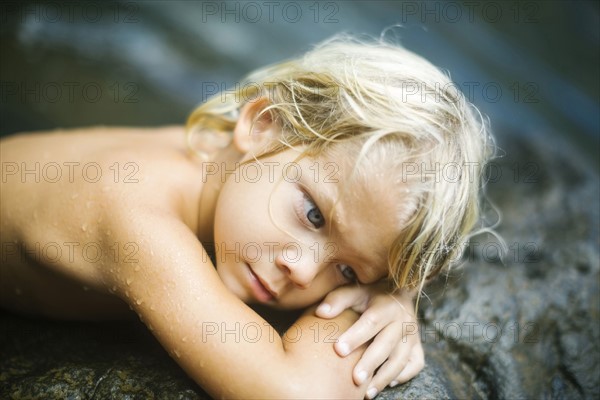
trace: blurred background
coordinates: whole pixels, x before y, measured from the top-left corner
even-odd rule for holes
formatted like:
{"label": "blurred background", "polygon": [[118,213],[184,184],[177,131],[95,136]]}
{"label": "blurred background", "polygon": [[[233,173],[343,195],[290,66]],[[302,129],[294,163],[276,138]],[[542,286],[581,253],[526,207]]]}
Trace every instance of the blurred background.
{"label": "blurred background", "polygon": [[490,117],[495,132],[500,137],[506,134],[533,135],[540,140],[558,136],[561,145],[569,143],[597,166],[599,150],[599,47],[600,40],[599,1],[476,1],[242,1],[2,2],[0,7],[0,135],[5,135],[20,131],[94,125],[121,125],[152,126],[183,123],[191,110],[213,93],[231,88],[252,69],[303,53],[316,43],[341,31],[379,36],[389,27],[385,34],[448,71],[467,97]]}

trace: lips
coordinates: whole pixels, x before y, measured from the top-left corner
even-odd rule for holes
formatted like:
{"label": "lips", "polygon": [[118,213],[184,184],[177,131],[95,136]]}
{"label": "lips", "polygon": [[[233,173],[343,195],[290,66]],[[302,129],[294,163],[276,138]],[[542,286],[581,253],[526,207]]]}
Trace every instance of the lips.
{"label": "lips", "polygon": [[270,289],[267,283],[262,280],[252,269],[248,264],[246,264],[248,268],[250,284],[255,298],[262,303],[266,303],[274,300],[277,295],[277,293]]}

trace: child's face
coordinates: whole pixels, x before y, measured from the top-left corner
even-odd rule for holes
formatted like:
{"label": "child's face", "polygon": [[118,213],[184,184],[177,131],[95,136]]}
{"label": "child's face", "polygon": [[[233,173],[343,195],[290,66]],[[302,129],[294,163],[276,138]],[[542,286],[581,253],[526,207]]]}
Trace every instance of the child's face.
{"label": "child's face", "polygon": [[249,303],[264,303],[280,308],[301,308],[315,303],[336,287],[354,282],[371,283],[387,276],[387,252],[399,229],[395,214],[397,200],[392,197],[382,175],[369,179],[368,186],[360,180],[347,183],[352,167],[352,160],[333,160],[305,158],[296,162],[299,152],[287,150],[256,162],[241,165],[236,174],[230,174],[219,196],[215,218],[215,241],[218,273],[227,287],[242,300]]}

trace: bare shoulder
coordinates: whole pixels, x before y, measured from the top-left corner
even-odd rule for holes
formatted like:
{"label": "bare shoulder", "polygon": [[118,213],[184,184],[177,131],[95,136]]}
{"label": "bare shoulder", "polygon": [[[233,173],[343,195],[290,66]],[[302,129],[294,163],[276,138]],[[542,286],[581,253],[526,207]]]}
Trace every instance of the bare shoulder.
{"label": "bare shoulder", "polygon": [[2,199],[8,215],[26,209],[40,217],[44,210],[51,209],[55,214],[59,208],[69,209],[69,216],[94,214],[101,206],[120,207],[130,206],[122,201],[109,204],[102,203],[123,195],[123,200],[143,200],[148,203],[158,203],[177,196],[176,191],[194,192],[188,189],[197,167],[186,152],[183,127],[144,128],[103,127],[49,131],[13,135],[2,140]]}
{"label": "bare shoulder", "polygon": [[198,167],[186,153],[183,127],[145,128],[123,128],[94,127],[90,128],[19,134],[3,139],[1,148],[2,154],[2,205],[3,217],[8,217],[7,224],[38,230],[60,224],[87,231],[86,227],[95,225],[103,212],[107,214],[121,207],[131,207],[131,202],[157,207],[177,207],[175,202],[181,199],[181,193],[191,196],[199,196],[201,188],[192,184]]}

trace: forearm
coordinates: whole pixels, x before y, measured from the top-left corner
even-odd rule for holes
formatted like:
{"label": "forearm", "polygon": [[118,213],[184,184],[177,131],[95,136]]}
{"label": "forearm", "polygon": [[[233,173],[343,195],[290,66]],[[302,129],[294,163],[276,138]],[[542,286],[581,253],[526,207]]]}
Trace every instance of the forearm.
{"label": "forearm", "polygon": [[[197,240],[184,226],[173,223],[164,235],[156,234],[155,238],[141,247],[137,262],[117,266],[105,279],[117,288],[116,293],[130,304],[168,352],[193,379],[214,397],[239,398],[305,398],[310,397],[363,398],[364,388],[356,388],[352,382],[351,371],[359,355],[343,358],[335,354],[332,341],[356,319],[354,312],[349,312],[332,321],[319,319],[307,313],[282,337],[263,319],[229,291],[223,284]],[[127,225],[143,231],[146,223],[165,228],[170,221],[151,221],[156,217],[136,215]],[[154,252],[141,248],[147,245],[153,246]]]}
{"label": "forearm", "polygon": [[312,309],[308,311],[281,336],[257,314],[241,313],[239,320],[232,319],[231,315],[245,310],[246,306],[242,303],[231,307],[230,312],[215,320],[189,321],[190,315],[185,313],[168,315],[151,313],[144,317],[145,321],[168,352],[194,380],[215,398],[363,398],[366,387],[355,387],[352,381],[352,369],[365,348],[361,348],[345,358],[341,358],[334,352],[333,343],[358,317],[353,311],[347,311],[334,320],[325,320],[314,317]]}
{"label": "forearm", "polygon": [[293,363],[297,377],[298,390],[291,392],[294,398],[326,398],[363,399],[367,388],[366,383],[360,386],[355,385],[352,378],[352,370],[366,349],[366,345],[361,346],[349,355],[342,358],[335,351],[333,346],[339,337],[344,332],[358,319],[359,315],[351,310],[346,310],[334,319],[327,320],[315,317],[314,308],[310,308],[304,314],[283,336],[284,345],[288,359]]}

